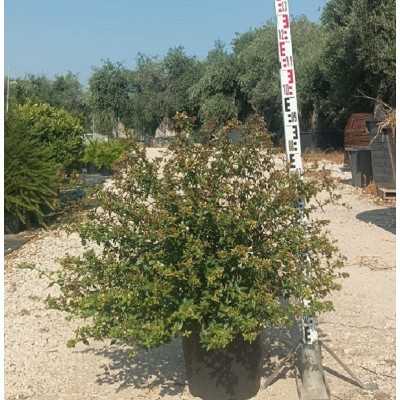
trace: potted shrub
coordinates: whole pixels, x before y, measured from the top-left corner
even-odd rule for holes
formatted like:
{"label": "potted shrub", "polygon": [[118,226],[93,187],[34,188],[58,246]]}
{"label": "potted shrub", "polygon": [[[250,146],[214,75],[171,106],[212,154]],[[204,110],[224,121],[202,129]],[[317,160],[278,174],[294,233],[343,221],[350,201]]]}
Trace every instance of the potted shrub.
{"label": "potted shrub", "polygon": [[[138,145],[124,158],[111,186],[97,194],[102,208],[78,228],[84,242],[95,242],[101,246],[101,252],[88,251],[83,257],[67,257],[54,280],[61,288],[60,296],[49,299],[51,305],[78,317],[83,321],[72,342],[111,338],[117,341],[149,348],[167,343],[176,337],[182,337],[190,389],[193,394],[205,398],[249,398],[259,389],[262,351],[260,335],[266,327],[287,325],[305,311],[301,298],[309,300],[307,312],[316,313],[332,309],[332,305],[325,297],[336,288],[341,260],[336,248],[324,231],[324,221],[305,222],[301,213],[295,206],[300,197],[309,203],[326,186],[322,180],[302,180],[277,161],[264,126],[256,118],[242,126],[240,143],[232,143],[227,136],[232,127],[220,132],[206,145],[191,144],[185,134],[170,146],[166,157],[149,160],[144,149]],[[310,205],[304,211],[307,217],[314,207]],[[309,263],[305,263],[305,253],[309,258]]]}

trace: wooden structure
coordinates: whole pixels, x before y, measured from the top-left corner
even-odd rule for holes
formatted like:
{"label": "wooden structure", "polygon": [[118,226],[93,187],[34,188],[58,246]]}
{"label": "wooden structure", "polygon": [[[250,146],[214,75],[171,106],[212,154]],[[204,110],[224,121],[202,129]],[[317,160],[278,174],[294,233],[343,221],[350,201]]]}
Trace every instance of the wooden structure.
{"label": "wooden structure", "polygon": [[379,189],[388,189],[395,190],[396,186],[396,152],[394,132],[390,129],[383,129],[379,132],[378,124],[374,121],[368,123],[369,129],[370,148],[372,157],[372,164],[374,181]]}
{"label": "wooden structure", "polygon": [[378,191],[378,196],[386,202],[396,202],[396,191],[395,189],[379,188],[378,187],[377,193]]}
{"label": "wooden structure", "polygon": [[345,152],[355,149],[369,150],[370,139],[367,126],[367,121],[373,120],[373,115],[368,113],[356,113],[351,115],[346,125],[344,133],[344,142]]}

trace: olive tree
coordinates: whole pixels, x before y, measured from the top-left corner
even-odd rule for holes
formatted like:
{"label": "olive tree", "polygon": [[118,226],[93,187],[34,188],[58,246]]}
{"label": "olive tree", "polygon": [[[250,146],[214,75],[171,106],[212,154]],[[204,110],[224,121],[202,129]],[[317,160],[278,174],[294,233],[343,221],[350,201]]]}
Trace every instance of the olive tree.
{"label": "olive tree", "polygon": [[117,137],[117,124],[127,112],[129,100],[129,87],[128,70],[119,62],[116,63],[106,60],[101,67],[95,69],[89,81],[90,99],[93,110],[101,114],[109,115],[111,117],[113,133]]}

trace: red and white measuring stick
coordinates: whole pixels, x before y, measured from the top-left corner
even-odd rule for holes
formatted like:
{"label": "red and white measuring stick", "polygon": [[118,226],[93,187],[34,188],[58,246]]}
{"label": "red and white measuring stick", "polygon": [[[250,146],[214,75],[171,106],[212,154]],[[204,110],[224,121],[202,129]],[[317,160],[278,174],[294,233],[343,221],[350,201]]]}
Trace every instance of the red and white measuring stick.
{"label": "red and white measuring stick", "polygon": [[[296,87],[296,83],[292,45],[290,25],[290,17],[288,0],[275,0],[275,5],[277,20],[278,46],[280,64],[281,86],[286,151],[287,158],[290,166],[290,171],[301,174],[303,173],[303,167],[301,153],[300,133]],[[316,328],[316,322],[315,318],[307,317],[303,317],[302,321],[303,339],[304,344],[313,344],[318,341],[318,334]],[[299,207],[304,209],[304,202],[299,200]],[[305,307],[309,303],[304,301]]]}

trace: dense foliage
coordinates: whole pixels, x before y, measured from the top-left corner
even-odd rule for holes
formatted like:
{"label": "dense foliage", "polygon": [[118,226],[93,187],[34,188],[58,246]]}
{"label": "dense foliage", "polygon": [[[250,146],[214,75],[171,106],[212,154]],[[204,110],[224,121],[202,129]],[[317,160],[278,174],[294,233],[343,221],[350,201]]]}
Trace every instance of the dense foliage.
{"label": "dense foliage", "polygon": [[[225,133],[231,129],[221,131],[206,145],[191,144],[185,135],[168,149],[168,158],[149,160],[144,148],[136,145],[122,163],[121,170],[111,186],[98,193],[101,209],[94,211],[79,229],[82,240],[100,244],[100,253],[90,250],[82,257],[67,257],[53,280],[61,289],[59,297],[48,299],[52,306],[84,319],[83,326],[79,328],[73,341],[111,338],[124,343],[153,347],[169,341],[173,338],[199,330],[202,344],[209,349],[224,348],[238,335],[251,342],[264,327],[288,324],[291,318],[305,312],[301,297],[311,302],[306,312],[319,313],[333,307],[325,297],[339,286],[336,281],[341,275],[337,268],[342,265],[336,249],[324,231],[325,222],[313,220],[306,223],[299,209],[294,207],[299,197],[304,197],[309,205],[324,185],[321,181],[301,180],[299,176],[290,174],[272,152],[265,128],[258,120],[251,120],[239,128],[242,136],[240,145],[231,143]],[[304,214],[309,215],[313,207],[307,206]],[[309,263],[305,263],[305,253],[310,257]]]}
{"label": "dense foliage", "polygon": [[[196,126],[202,132],[220,128],[228,119],[236,117],[243,121],[251,115],[256,114],[263,116],[272,132],[282,132],[282,124],[276,27],[274,22],[269,21],[262,27],[237,35],[232,44],[232,51],[227,50],[221,42],[217,42],[204,61],[199,61],[185,54],[182,48],[173,49],[162,59],[140,56],[136,68],[126,75],[131,85],[126,84],[129,100],[126,106],[126,114],[130,117],[124,121],[139,133],[153,136],[157,126],[166,115],[170,117],[181,110],[196,118]],[[361,91],[371,97],[380,97],[394,107],[395,99],[395,0],[378,1],[360,0],[329,0],[323,12],[321,24],[311,22],[304,16],[292,20],[292,35],[298,88],[301,125],[303,129],[317,129],[323,127],[342,127],[351,112],[372,111],[373,103],[361,97]]]}
{"label": "dense foliage", "polygon": [[327,34],[321,60],[321,67],[315,81],[316,85],[316,93],[321,102],[321,111],[328,121],[345,120],[350,112],[365,111],[370,111],[373,104],[362,98],[361,94],[364,93],[375,98],[380,97],[386,102],[394,106],[395,102],[396,22],[395,16],[396,4],[395,0],[330,0],[324,10],[322,17],[323,28]]}
{"label": "dense foliage", "polygon": [[106,60],[101,68],[95,68],[89,82],[90,86],[90,100],[93,110],[101,114],[105,114],[109,116],[111,120],[111,125],[113,132],[117,132],[117,125],[126,112],[129,102],[129,82],[127,69],[123,67],[121,63],[114,64],[108,60]]}
{"label": "dense foliage", "polygon": [[[89,81],[88,91],[84,92],[75,75],[70,73],[51,80],[44,77],[30,75],[13,85],[11,98],[19,104],[27,101],[45,102],[57,107],[61,106],[71,113],[83,117],[85,128],[114,136],[118,135],[118,122],[131,129],[140,137],[153,136],[160,122],[166,117],[170,118],[177,112],[185,112],[196,120],[196,136],[209,135],[211,131],[219,129],[229,118],[237,118],[243,122],[251,115],[257,114],[264,117],[271,131],[282,133],[282,124],[276,27],[275,22],[267,21],[263,26],[238,35],[233,39],[231,51],[218,41],[204,60],[189,56],[182,47],[171,48],[163,58],[152,57],[139,54],[134,69],[129,69],[118,62],[105,61],[101,66],[95,68]],[[361,92],[373,98],[378,98],[395,107],[395,0],[328,0],[322,14],[321,23],[313,23],[303,16],[295,18],[292,22],[293,45],[297,79],[300,116],[302,129],[314,129],[332,127],[342,128],[350,113],[372,111],[373,103],[362,97]]]}
{"label": "dense foliage", "polygon": [[18,115],[24,122],[35,139],[47,147],[52,159],[65,169],[69,170],[75,167],[79,166],[79,162],[83,148],[83,129],[79,119],[75,117],[63,109],[53,107],[48,104],[43,104],[28,103],[18,106],[16,111]]}
{"label": "dense foliage", "polygon": [[[268,22],[262,27],[237,36],[234,42],[234,54],[237,60],[238,69],[237,77],[241,90],[248,101],[251,111],[262,115],[269,123],[270,129],[277,131],[282,130],[281,96],[280,89],[279,62],[278,58],[276,25],[272,22]],[[315,98],[316,94],[312,85],[315,74],[315,69],[321,61],[321,55],[324,33],[319,25],[311,22],[304,16],[293,20],[291,25],[294,55],[296,71],[299,106],[301,113],[301,125],[303,129],[316,128],[314,110]]]}
{"label": "dense foliage", "polygon": [[144,135],[153,136],[158,126],[164,117],[173,117],[176,112],[186,112],[194,116],[198,112],[199,104],[190,97],[189,91],[192,86],[201,76],[201,71],[202,65],[196,58],[187,56],[182,47],[170,49],[170,50],[162,61],[155,58],[139,55],[137,62],[137,66],[130,76],[132,84],[130,96],[131,101],[129,107],[128,118],[124,121],[136,131]]}
{"label": "dense foliage", "polygon": [[43,145],[32,133],[32,126],[15,110],[11,108],[5,121],[5,147],[4,202],[6,230],[8,224],[18,220],[20,224],[27,225],[31,223],[42,223],[44,214],[54,208],[58,184],[57,167],[47,146]]}
{"label": "dense foliage", "polygon": [[120,140],[98,141],[95,140],[88,143],[85,147],[83,155],[82,162],[87,165],[92,165],[99,170],[105,169],[106,170],[111,171],[113,166],[116,161],[118,161],[127,150],[128,148],[128,144]]}
{"label": "dense foliage", "polygon": [[[10,96],[9,100],[11,104],[24,104],[29,102],[34,103],[46,103],[57,108],[62,108],[80,119],[81,123],[88,127],[90,118],[89,112],[90,112],[86,95],[77,75],[69,72],[63,75],[56,75],[54,79],[50,79],[44,76],[29,74],[22,78],[18,78],[10,82]],[[7,85],[4,87],[7,89]]]}

